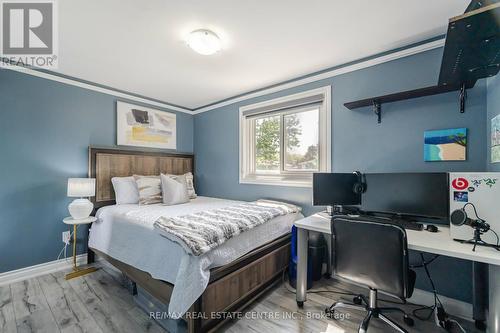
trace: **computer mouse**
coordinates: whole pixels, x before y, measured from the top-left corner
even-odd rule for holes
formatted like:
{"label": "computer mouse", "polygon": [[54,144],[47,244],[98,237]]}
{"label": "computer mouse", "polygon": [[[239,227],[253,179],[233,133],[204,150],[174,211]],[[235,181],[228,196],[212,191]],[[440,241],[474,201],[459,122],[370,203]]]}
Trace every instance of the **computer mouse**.
{"label": "computer mouse", "polygon": [[426,226],[426,230],[429,232],[433,232],[433,233],[438,231],[438,227],[434,225],[429,224],[429,225]]}

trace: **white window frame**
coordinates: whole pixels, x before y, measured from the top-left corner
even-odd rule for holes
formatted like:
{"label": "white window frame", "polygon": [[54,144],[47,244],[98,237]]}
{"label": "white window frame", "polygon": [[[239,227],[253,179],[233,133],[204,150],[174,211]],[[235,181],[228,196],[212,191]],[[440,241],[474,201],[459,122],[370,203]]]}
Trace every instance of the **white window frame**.
{"label": "white window frame", "polygon": [[[323,99],[319,109],[319,172],[331,172],[331,85],[322,87],[306,91],[299,93],[240,107],[239,112],[239,179],[239,184],[253,184],[304,187],[312,187],[312,172],[308,171],[284,171],[283,158],[283,148],[284,142],[281,141],[280,157],[281,161],[280,166],[281,169],[280,174],[257,174],[254,169],[255,165],[255,134],[254,122],[243,115],[243,112],[259,108],[268,107],[278,104],[321,94],[323,95]],[[283,132],[281,136],[283,141]]]}

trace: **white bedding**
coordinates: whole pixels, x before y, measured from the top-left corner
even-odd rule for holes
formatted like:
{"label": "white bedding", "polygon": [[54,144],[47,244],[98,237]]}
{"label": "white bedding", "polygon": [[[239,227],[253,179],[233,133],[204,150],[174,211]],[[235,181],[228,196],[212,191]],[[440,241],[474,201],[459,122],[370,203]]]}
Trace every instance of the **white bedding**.
{"label": "white bedding", "polygon": [[89,238],[89,247],[94,248],[114,258],[151,274],[153,278],[171,282],[174,286],[169,306],[169,313],[172,318],[180,318],[204,291],[208,283],[210,275],[208,271],[212,268],[228,264],[248,252],[272,240],[290,232],[294,221],[303,217],[300,213],[281,216],[232,238],[220,246],[203,255],[198,257],[187,254],[180,245],[161,236],[153,227],[154,222],[161,216],[178,216],[218,208],[227,207],[241,202],[207,197],[199,197],[185,204],[166,206],[160,204],[144,206],[130,204],[107,206],[99,209],[97,213],[98,221],[92,225]]}

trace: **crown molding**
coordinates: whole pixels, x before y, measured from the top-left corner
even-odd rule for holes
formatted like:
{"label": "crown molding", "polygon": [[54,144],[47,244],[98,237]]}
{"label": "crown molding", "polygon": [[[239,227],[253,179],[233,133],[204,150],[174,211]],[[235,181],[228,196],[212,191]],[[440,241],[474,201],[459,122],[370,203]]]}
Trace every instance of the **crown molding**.
{"label": "crown molding", "polygon": [[161,101],[139,96],[131,93],[100,85],[99,84],[40,70],[14,65],[2,66],[1,69],[6,69],[78,87],[114,96],[120,98],[170,110],[191,114],[198,114],[209,111],[238,102],[292,88],[325,79],[355,71],[395,60],[445,46],[445,38],[441,38],[432,41],[378,56],[351,64],[340,66],[301,78],[294,79],[265,88],[260,89],[216,102],[208,105],[195,108],[190,108],[176,105]]}
{"label": "crown molding", "polygon": [[76,78],[63,76],[44,71],[34,69],[15,65],[4,65],[0,69],[6,69],[50,80],[69,85],[110,95],[132,101],[143,103],[148,105],[185,113],[192,114],[192,109],[148,98],[139,96],[134,94],[108,87],[103,86],[96,83],[80,80]]}
{"label": "crown molding", "polygon": [[401,50],[349,65],[345,66],[341,66],[334,69],[321,72],[317,74],[313,74],[304,78],[290,81],[282,84],[278,84],[270,87],[261,89],[254,92],[248,93],[231,98],[202,107],[193,109],[193,114],[198,114],[239,102],[253,98],[273,93],[292,88],[325,79],[370,67],[427,51],[441,47],[443,47],[445,43],[445,38],[435,40],[405,49]]}

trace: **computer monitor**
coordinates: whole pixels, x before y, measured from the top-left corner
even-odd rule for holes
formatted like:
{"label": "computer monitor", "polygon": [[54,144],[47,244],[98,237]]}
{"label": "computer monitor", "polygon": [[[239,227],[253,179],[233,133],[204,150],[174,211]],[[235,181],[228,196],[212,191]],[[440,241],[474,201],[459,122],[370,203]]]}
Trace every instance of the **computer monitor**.
{"label": "computer monitor", "polygon": [[362,204],[360,208],[363,212],[380,213],[385,213],[393,215],[399,215],[403,217],[421,217],[433,219],[447,220],[449,214],[448,173],[380,173],[378,174],[365,174],[366,184],[366,191],[362,196]]}
{"label": "computer monitor", "polygon": [[360,205],[360,195],[354,192],[354,186],[358,181],[358,175],[351,173],[313,173],[313,205],[318,206],[349,205]]}

